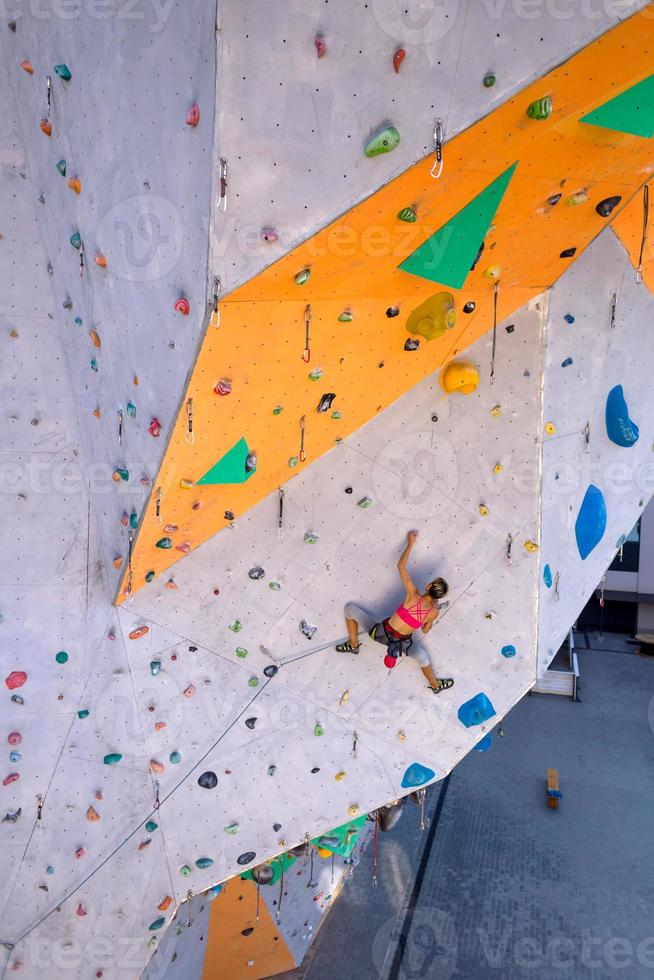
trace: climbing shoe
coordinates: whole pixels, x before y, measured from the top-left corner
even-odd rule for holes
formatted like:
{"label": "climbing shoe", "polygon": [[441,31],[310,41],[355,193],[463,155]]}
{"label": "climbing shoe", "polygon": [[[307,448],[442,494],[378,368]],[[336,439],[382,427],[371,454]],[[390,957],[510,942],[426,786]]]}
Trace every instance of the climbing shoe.
{"label": "climbing shoe", "polygon": [[454,683],[453,679],[447,678],[443,678],[445,679],[440,679],[435,687],[428,688],[435,694],[437,694],[452,687]]}
{"label": "climbing shoe", "polygon": [[336,650],[339,652],[349,652],[354,654],[358,654],[359,650],[359,645],[353,646],[349,640],[336,646]]}

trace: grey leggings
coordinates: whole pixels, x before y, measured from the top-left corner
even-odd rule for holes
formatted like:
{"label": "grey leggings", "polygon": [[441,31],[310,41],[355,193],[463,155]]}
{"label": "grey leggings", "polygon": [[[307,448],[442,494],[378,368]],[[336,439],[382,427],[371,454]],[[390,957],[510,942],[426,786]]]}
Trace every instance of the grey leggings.
{"label": "grey leggings", "polygon": [[[345,606],[344,612],[346,618],[355,620],[358,624],[360,629],[368,633],[371,628],[381,620],[354,603],[348,602]],[[427,667],[431,665],[430,657],[426,649],[418,642],[414,639],[407,655],[416,660],[421,667]]]}

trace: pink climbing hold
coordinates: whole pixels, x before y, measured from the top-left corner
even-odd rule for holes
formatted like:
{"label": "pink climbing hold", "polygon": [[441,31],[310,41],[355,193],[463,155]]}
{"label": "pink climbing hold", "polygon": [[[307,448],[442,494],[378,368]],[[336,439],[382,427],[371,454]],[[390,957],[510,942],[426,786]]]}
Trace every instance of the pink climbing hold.
{"label": "pink climbing hold", "polygon": [[158,438],[161,432],[161,424],[157,418],[153,417],[149,426],[148,431],[153,437]]}
{"label": "pink climbing hold", "polygon": [[318,59],[323,58],[327,51],[326,43],[324,37],[319,35],[315,38],[314,43],[316,50]]}
{"label": "pink climbing hold", "polygon": [[189,315],[190,311],[190,306],[189,302],[187,298],[182,296],[176,302],[174,307],[176,311],[184,315]]}
{"label": "pink climbing hold", "polygon": [[225,379],[221,379],[216,385],[214,389],[215,394],[221,396],[226,396],[230,394],[232,390],[231,382]]}
{"label": "pink climbing hold", "polygon": [[261,237],[263,241],[270,243],[278,241],[279,236],[275,230],[270,228],[264,228],[261,232]]}
{"label": "pink climbing hold", "polygon": [[22,735],[18,732],[13,731],[8,736],[8,743],[13,746],[18,745],[22,742]]}
{"label": "pink climbing hold", "polygon": [[165,771],[165,767],[162,763],[154,759],[150,759],[150,765],[151,771],[157,774],[161,774]]}
{"label": "pink climbing hold", "polygon": [[194,685],[190,684],[183,692],[184,696],[188,698],[192,697],[194,695],[195,691],[196,690]]}
{"label": "pink climbing hold", "polygon": [[177,545],[175,550],[182,552],[184,554],[188,554],[191,549],[190,543],[185,542]]}
{"label": "pink climbing hold", "polygon": [[187,114],[186,121],[187,125],[194,127],[196,127],[200,120],[200,108],[197,102],[194,102],[190,107]]}
{"label": "pink climbing hold", "polygon": [[76,858],[79,859],[85,856],[86,855],[86,851],[84,847],[81,846],[76,849],[75,854]]}
{"label": "pink climbing hold", "polygon": [[82,903],[80,902],[77,907],[76,912],[77,916],[83,917],[87,915],[87,912]]}
{"label": "pink climbing hold", "polygon": [[3,785],[6,786],[20,779],[20,773],[12,773],[5,777],[3,781]]}
{"label": "pink climbing hold", "polygon": [[13,671],[5,678],[5,683],[8,689],[13,690],[21,687],[27,682],[27,674],[23,671]]}

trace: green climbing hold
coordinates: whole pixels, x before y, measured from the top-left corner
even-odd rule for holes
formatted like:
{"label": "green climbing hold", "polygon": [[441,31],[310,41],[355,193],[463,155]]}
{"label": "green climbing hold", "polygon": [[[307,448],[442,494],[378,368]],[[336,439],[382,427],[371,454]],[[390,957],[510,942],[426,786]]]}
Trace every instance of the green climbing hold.
{"label": "green climbing hold", "polygon": [[146,582],[147,583],[151,582],[154,578],[156,574],[155,570],[149,570],[145,575],[144,577]]}
{"label": "green climbing hold", "polygon": [[278,582],[273,580],[269,582],[269,589],[273,591],[280,591],[281,589],[281,583]]}
{"label": "green climbing hold", "polygon": [[149,929],[151,931],[157,930],[163,927],[165,923],[165,917],[159,917],[150,924]]}
{"label": "green climbing hold", "polygon": [[65,158],[57,162],[56,167],[61,176],[66,176],[66,163]]}
{"label": "green climbing hold", "polygon": [[245,438],[242,438],[226,453],[197,481],[197,485],[220,485],[245,483],[254,473],[255,469],[248,469],[246,463],[250,452]]}
{"label": "green climbing hold", "polygon": [[535,120],[546,120],[551,114],[553,105],[551,96],[547,96],[534,101],[528,106],[527,113],[528,117]]}
{"label": "green climbing hold", "polygon": [[496,76],[493,72],[488,72],[483,78],[483,83],[484,87],[489,88],[494,86],[496,82]]}
{"label": "green climbing hold", "polygon": [[401,221],[409,223],[414,223],[417,219],[417,214],[414,208],[410,207],[405,207],[400,210],[397,215],[397,218]]}
{"label": "green climbing hold", "polygon": [[70,243],[74,248],[79,250],[81,246],[81,236],[79,232],[76,232],[71,235],[70,239]]}
{"label": "green climbing hold", "polygon": [[306,267],[299,271],[295,276],[295,283],[298,285],[303,285],[309,280],[311,273],[310,268]]}
{"label": "green climbing hold", "polygon": [[322,736],[324,735],[324,731],[323,727],[320,723],[316,723],[314,730],[314,735],[317,736]]}
{"label": "green climbing hold", "polygon": [[77,711],[78,717],[78,718],[83,719],[87,718],[88,717],[90,713],[88,709],[81,709]]}
{"label": "green climbing hold", "polygon": [[186,865],[182,865],[179,870],[182,876],[186,877],[190,875],[191,874],[191,870],[190,866]]}
{"label": "green climbing hold", "polygon": [[399,265],[399,269],[410,274],[457,289],[463,286],[506,191],[517,166],[515,162],[420,246]]}
{"label": "green climbing hold", "polygon": [[103,761],[105,765],[114,765],[121,761],[122,757],[122,754],[116,753],[110,753],[105,755]]}
{"label": "green climbing hold", "polygon": [[81,317],[78,316],[74,318],[74,323],[78,326],[83,326],[83,321]]}
{"label": "green climbing hold", "polygon": [[210,867],[214,863],[213,859],[206,857],[198,858],[195,863],[197,868],[201,869],[205,869]]}
{"label": "green climbing hold", "polygon": [[172,548],[172,540],[168,537],[161,537],[156,543],[156,547],[162,549],[167,550]]}
{"label": "green climbing hold", "polygon": [[238,832],[239,828],[239,822],[233,822],[224,827],[224,830],[227,834],[234,835]]}
{"label": "green climbing hold", "polygon": [[309,374],[309,379],[313,381],[317,381],[324,375],[324,370],[319,367],[312,370]]}
{"label": "green climbing hold", "polygon": [[173,764],[179,764],[181,761],[181,752],[175,750],[175,751],[171,752],[169,756],[169,761]]}
{"label": "green climbing hold", "polygon": [[338,410],[336,410],[331,413],[331,418],[335,420],[339,420],[342,419],[342,412]]}
{"label": "green climbing hold", "polygon": [[654,137],[654,75],[651,75],[582,117],[580,122],[644,138]]}
{"label": "green climbing hold", "polygon": [[54,70],[55,74],[63,80],[68,81],[72,78],[71,72],[67,65],[62,63],[54,66]]}
{"label": "green climbing hold", "polygon": [[92,358],[90,362],[90,366],[92,370],[93,371],[97,373],[98,371],[98,363],[96,358]]}
{"label": "green climbing hold", "polygon": [[341,313],[338,317],[338,322],[352,322],[354,318],[352,313],[348,310]]}
{"label": "green climbing hold", "polygon": [[239,620],[235,620],[229,627],[230,630],[235,633],[240,632],[242,628],[242,624]]}
{"label": "green climbing hold", "polygon": [[126,408],[127,415],[131,417],[136,417],[136,407],[134,403],[128,401]]}
{"label": "green climbing hold", "polygon": [[382,154],[390,152],[396,148],[400,142],[400,135],[397,129],[391,126],[382,130],[374,137],[370,140],[365,149],[365,155],[370,158]]}
{"label": "green climbing hold", "polygon": [[248,685],[251,687],[257,687],[259,683],[259,681],[258,677],[254,676],[253,676],[248,680]]}
{"label": "green climbing hold", "polygon": [[129,480],[129,471],[125,468],[117,467],[114,472],[120,480],[125,481],[125,482]]}
{"label": "green climbing hold", "polygon": [[246,658],[248,655],[248,649],[238,646],[235,651],[236,656],[242,659]]}
{"label": "green climbing hold", "polygon": [[293,456],[289,458],[288,465],[290,468],[294,468],[297,466],[298,462],[298,457],[294,456]]}
{"label": "green climbing hold", "polygon": [[277,416],[281,414],[284,410],[283,406],[279,405],[273,408],[273,415]]}
{"label": "green climbing hold", "polygon": [[148,833],[152,833],[158,828],[158,824],[152,820],[146,822],[145,828]]}
{"label": "green climbing hold", "polygon": [[373,500],[369,497],[365,496],[358,501],[357,502],[357,506],[363,509],[369,509],[373,504]]}
{"label": "green climbing hold", "polygon": [[64,651],[61,651],[56,654],[55,659],[57,663],[62,665],[68,662],[69,657],[68,653]]}
{"label": "green climbing hold", "polygon": [[136,511],[131,511],[129,519],[129,524],[132,529],[138,529],[138,516]]}

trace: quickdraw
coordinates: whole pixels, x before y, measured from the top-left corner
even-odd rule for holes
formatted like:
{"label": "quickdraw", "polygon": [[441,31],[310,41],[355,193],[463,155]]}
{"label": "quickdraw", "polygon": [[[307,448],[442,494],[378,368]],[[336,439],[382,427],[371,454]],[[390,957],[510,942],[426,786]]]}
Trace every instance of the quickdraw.
{"label": "quickdraw", "polygon": [[220,210],[224,213],[227,208],[227,189],[228,185],[227,180],[227,160],[221,156],[220,161],[220,193],[218,205]]}
{"label": "quickdraw", "polygon": [[642,267],[645,247],[647,242],[648,225],[649,217],[649,185],[645,184],[643,190],[643,226],[638,265],[636,273],[636,283],[641,284],[643,280],[643,271]]}
{"label": "quickdraw", "polygon": [[305,348],[302,355],[302,359],[305,363],[309,363],[311,358],[310,345],[310,326],[312,318],[311,304],[307,304],[304,314],[305,332]]}
{"label": "quickdraw", "polygon": [[187,432],[185,436],[185,440],[187,444],[194,444],[193,419],[193,399],[188,397],[185,408],[187,417]]}
{"label": "quickdraw", "polygon": [[431,170],[430,175],[432,178],[437,179],[441,176],[443,169],[442,146],[444,131],[443,121],[437,117],[433,135],[435,146],[435,161]]}
{"label": "quickdraw", "polygon": [[306,461],[305,443],[305,435],[306,417],[302,416],[300,420],[300,448],[298,456],[299,461],[302,462]]}
{"label": "quickdraw", "polygon": [[494,382],[495,376],[496,338],[497,338],[497,320],[498,298],[500,282],[496,282],[494,287],[493,310],[493,323],[492,342],[491,359],[490,382],[491,386]]}

